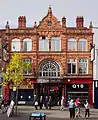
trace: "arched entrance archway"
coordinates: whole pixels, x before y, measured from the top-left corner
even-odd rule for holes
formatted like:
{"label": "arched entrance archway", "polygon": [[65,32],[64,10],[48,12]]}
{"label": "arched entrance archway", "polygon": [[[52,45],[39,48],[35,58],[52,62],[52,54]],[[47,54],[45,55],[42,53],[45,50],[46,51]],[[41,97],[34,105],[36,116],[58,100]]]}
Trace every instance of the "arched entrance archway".
{"label": "arched entrance archway", "polygon": [[51,95],[53,102],[54,105],[57,105],[61,98],[62,94],[62,88],[64,88],[63,79],[60,75],[60,66],[53,60],[46,60],[42,62],[39,67],[37,82],[38,84],[38,91],[39,97],[41,96],[46,97],[44,96],[49,96]]}

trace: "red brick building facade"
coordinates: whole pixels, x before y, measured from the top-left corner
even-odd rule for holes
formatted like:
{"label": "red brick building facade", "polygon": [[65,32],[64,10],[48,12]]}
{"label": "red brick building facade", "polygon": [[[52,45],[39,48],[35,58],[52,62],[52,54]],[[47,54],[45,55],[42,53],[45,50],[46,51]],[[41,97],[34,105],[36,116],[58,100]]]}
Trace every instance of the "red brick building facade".
{"label": "red brick building facade", "polygon": [[[52,11],[51,7],[49,7],[47,15],[40,21],[38,26],[35,21],[33,28],[32,26],[30,28],[26,26],[26,17],[21,15],[18,19],[18,28],[12,29],[11,29],[7,23],[6,28],[4,34],[6,35],[8,44],[9,44],[9,54],[12,55],[14,51],[22,55],[24,61],[27,69],[24,71],[24,75],[25,79],[31,81],[32,85],[33,86],[29,88],[25,85],[20,87],[19,90],[19,100],[21,104],[21,101],[29,102],[33,100],[33,95],[36,94],[37,96],[44,95],[42,96],[51,95],[53,99],[53,100],[57,102],[55,104],[61,99],[61,95],[65,97],[66,104],[68,100],[72,98],[75,99],[80,96],[81,102],[85,102],[85,99],[89,99],[90,105],[92,105],[92,82],[93,78],[92,77],[93,73],[92,68],[91,55],[90,53],[91,45],[93,42],[93,38],[92,27],[90,23],[89,28],[85,27],[84,26],[84,18],[80,16],[79,15],[76,19],[76,27],[68,27],[66,23],[66,18],[64,17],[62,18],[61,23],[57,19],[53,14]],[[29,67],[28,65],[29,62]]]}

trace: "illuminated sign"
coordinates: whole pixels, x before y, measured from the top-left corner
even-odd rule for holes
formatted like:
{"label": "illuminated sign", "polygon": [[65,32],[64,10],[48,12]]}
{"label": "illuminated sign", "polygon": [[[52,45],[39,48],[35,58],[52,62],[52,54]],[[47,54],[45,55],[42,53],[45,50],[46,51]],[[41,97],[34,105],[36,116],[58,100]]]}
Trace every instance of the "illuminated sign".
{"label": "illuminated sign", "polygon": [[82,84],[72,84],[72,88],[84,88],[84,85]]}
{"label": "illuminated sign", "polygon": [[84,83],[77,84],[79,83],[75,83],[73,84],[68,84],[67,87],[68,90],[77,90],[88,89],[88,84],[82,84]]}

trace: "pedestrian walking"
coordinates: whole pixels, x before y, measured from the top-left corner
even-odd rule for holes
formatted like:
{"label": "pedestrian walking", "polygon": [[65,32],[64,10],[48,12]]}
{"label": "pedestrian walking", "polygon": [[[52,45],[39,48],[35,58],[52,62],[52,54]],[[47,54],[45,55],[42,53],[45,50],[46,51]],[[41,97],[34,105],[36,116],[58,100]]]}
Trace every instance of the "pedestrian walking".
{"label": "pedestrian walking", "polygon": [[74,118],[75,116],[75,104],[73,100],[74,99],[71,99],[68,104],[70,114],[70,118]]}
{"label": "pedestrian walking", "polygon": [[41,110],[43,106],[43,96],[40,96],[39,104],[40,108]]}
{"label": "pedestrian walking", "polygon": [[89,113],[89,109],[90,109],[88,101],[86,99],[86,103],[84,104],[85,110],[85,118],[88,114],[88,118],[90,114]]}
{"label": "pedestrian walking", "polygon": [[45,97],[45,103],[44,101],[45,105],[45,108],[48,109],[48,96]]}
{"label": "pedestrian walking", "polygon": [[34,105],[36,110],[37,110],[38,104],[38,100],[36,98]]}
{"label": "pedestrian walking", "polygon": [[62,96],[61,101],[61,103],[60,110],[64,110],[64,96]]}
{"label": "pedestrian walking", "polygon": [[33,105],[34,105],[37,98],[36,94],[35,96],[34,94]]}
{"label": "pedestrian walking", "polygon": [[80,112],[80,99],[78,97],[75,102],[76,109],[77,113],[76,111],[76,117],[81,117]]}
{"label": "pedestrian walking", "polygon": [[52,103],[52,98],[53,97],[49,96],[49,100],[48,103],[49,109],[51,109]]}

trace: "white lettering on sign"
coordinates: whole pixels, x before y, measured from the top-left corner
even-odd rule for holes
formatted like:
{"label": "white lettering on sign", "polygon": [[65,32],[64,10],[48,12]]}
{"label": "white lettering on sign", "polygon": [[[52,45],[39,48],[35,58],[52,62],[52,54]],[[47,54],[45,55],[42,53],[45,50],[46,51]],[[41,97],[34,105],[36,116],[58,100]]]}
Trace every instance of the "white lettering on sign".
{"label": "white lettering on sign", "polygon": [[84,85],[82,84],[72,84],[72,88],[84,88]]}

